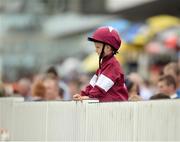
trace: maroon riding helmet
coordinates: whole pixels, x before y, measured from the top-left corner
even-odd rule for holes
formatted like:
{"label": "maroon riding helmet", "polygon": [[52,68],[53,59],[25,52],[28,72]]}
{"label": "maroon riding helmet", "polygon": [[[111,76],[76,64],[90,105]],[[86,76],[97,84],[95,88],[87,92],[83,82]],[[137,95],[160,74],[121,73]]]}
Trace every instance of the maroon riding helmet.
{"label": "maroon riding helmet", "polygon": [[112,27],[104,26],[106,27],[101,27],[99,28],[93,33],[92,37],[88,37],[88,40],[91,41],[95,42],[99,42],[110,45],[113,48],[117,51],[120,47],[121,43],[121,40],[119,35],[117,31]]}

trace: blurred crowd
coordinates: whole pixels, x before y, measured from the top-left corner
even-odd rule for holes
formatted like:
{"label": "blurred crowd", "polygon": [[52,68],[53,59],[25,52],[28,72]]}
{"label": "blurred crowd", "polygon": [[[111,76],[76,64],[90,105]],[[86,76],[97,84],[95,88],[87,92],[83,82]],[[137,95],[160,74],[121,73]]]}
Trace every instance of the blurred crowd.
{"label": "blurred crowd", "polygon": [[[116,57],[122,66],[126,75],[126,79],[125,83],[129,94],[129,101],[147,100],[164,98],[168,99],[180,97],[180,64],[178,60],[180,59],[180,18],[176,15],[168,15],[166,11],[159,15],[155,13],[149,17],[147,13],[146,19],[140,20],[135,20],[125,19],[121,16],[117,14],[103,15],[97,16],[99,14],[89,15],[78,13],[75,9],[79,7],[79,10],[85,6],[83,1],[80,1],[74,5],[74,1],[46,0],[24,1],[26,0],[0,0],[0,37],[2,42],[0,42],[0,73],[1,77],[0,90],[0,97],[19,96],[24,97],[25,101],[37,101],[60,100],[67,101],[72,100],[72,96],[80,92],[88,83],[98,66],[97,56],[85,41],[84,37],[93,32],[93,30],[100,26],[111,26],[119,31],[122,41],[122,45]],[[96,4],[93,8],[100,6],[107,5],[102,1],[98,4],[95,0],[92,4]],[[133,19],[140,17],[138,13]],[[48,69],[41,69],[48,65]],[[85,9],[91,5],[89,0],[89,4]],[[153,10],[146,10],[148,12]]]}
{"label": "blurred crowd", "polygon": [[[23,77],[16,81],[11,83],[1,82],[0,87],[0,96],[2,97],[19,96],[23,97],[25,101],[68,101],[72,100],[72,96],[78,93],[88,84],[92,74],[78,73],[73,72],[68,75],[72,77],[61,78],[61,75],[59,75],[55,66],[51,66],[45,71],[38,74],[34,74],[34,76],[30,77]],[[144,79],[140,74],[136,72],[132,72],[126,75],[126,79],[125,83],[129,94],[129,101],[141,101],[159,99],[171,99],[180,98],[180,63],[172,61],[166,64],[159,72],[156,76],[155,80],[149,79]]]}
{"label": "blurred crowd", "polygon": [[67,78],[65,79],[67,80],[61,79],[61,78],[58,74],[57,69],[53,66],[51,67],[50,67],[44,72],[37,74],[35,74],[31,77],[23,77],[16,81],[17,82],[9,83],[1,83],[0,88],[0,95],[1,97],[6,96],[4,97],[15,96],[19,96],[24,97],[25,102],[26,101],[42,101],[59,100],[63,100],[67,101],[72,99],[72,95],[78,93],[83,86],[88,83],[89,77],[88,79],[89,76],[82,74],[74,74],[73,77]]}
{"label": "blurred crowd", "polygon": [[130,73],[127,78],[126,83],[127,88],[129,93],[129,101],[144,100],[166,99],[171,99],[180,98],[180,65],[176,62],[169,62],[169,63],[165,65],[156,77],[155,80],[145,80],[137,73]]}

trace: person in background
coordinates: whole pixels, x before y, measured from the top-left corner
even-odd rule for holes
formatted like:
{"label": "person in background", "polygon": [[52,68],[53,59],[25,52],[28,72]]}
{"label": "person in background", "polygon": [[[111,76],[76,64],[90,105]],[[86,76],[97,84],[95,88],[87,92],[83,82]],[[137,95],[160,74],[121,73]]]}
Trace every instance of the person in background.
{"label": "person in background", "polygon": [[143,79],[138,73],[134,72],[133,72],[129,74],[128,77],[130,80],[139,86],[139,93],[140,97],[144,100],[149,100],[152,95],[153,95],[153,91],[152,90]]}
{"label": "person in background", "polygon": [[143,99],[138,95],[140,94],[139,90],[140,92],[138,84],[132,81],[128,78],[126,78],[125,82],[128,92],[129,96],[128,101],[140,101]]}
{"label": "person in background", "polygon": [[31,93],[32,91],[32,96],[34,101],[49,101],[62,100],[63,97],[63,93],[62,95],[60,89],[59,91],[58,81],[57,77],[52,74],[44,74],[42,75],[41,75],[35,78],[33,83],[32,86]]}
{"label": "person in background", "polygon": [[42,101],[44,97],[46,90],[46,89],[43,83],[43,80],[35,80],[37,81],[33,82],[32,87],[32,96],[34,101]]}
{"label": "person in background", "polygon": [[59,94],[62,94],[63,96],[63,100],[68,101],[66,100],[71,100],[72,98],[70,94],[70,91],[68,86],[65,82],[61,80],[57,72],[55,67],[53,66],[52,66],[48,68],[46,72],[46,74],[51,74],[55,76],[53,77],[56,77],[58,81],[59,90]]}
{"label": "person in background", "polygon": [[163,69],[163,74],[165,75],[169,75],[173,76],[176,82],[176,89],[177,87],[176,92],[179,98],[180,96],[180,66],[179,68],[178,63],[175,62],[171,62],[167,64]]}
{"label": "person in background", "polygon": [[158,81],[158,87],[159,93],[162,93],[170,97],[170,99],[174,99],[179,98],[176,92],[176,82],[173,76],[169,75],[165,75],[161,77],[160,78]]}
{"label": "person in background", "polygon": [[170,99],[170,97],[162,93],[158,93],[150,97],[150,100],[154,100],[165,99]]}
{"label": "person in background", "polygon": [[123,70],[120,65],[119,63],[114,56],[117,52],[120,47],[121,43],[121,41],[120,37],[118,33],[114,28],[110,27],[99,27],[93,34],[93,36],[88,38],[88,40],[93,42],[95,46],[96,51],[99,56],[99,67],[96,72],[96,73],[92,78],[90,81],[89,85],[86,86],[85,90],[82,90],[80,94],[75,94],[72,98],[77,101],[88,99],[97,99],[101,102],[123,101],[128,101],[128,94],[127,90],[125,86],[125,82]]}
{"label": "person in background", "polygon": [[72,97],[75,93],[76,95],[80,90],[81,84],[79,79],[77,78],[75,78],[68,81],[68,83],[69,91]]}
{"label": "person in background", "polygon": [[176,79],[178,72],[178,66],[176,62],[171,62],[167,64],[166,64],[163,69],[163,74],[166,75],[170,75],[174,77],[176,80],[177,78]]}
{"label": "person in background", "polygon": [[31,83],[30,79],[26,78],[21,78],[18,82],[17,93],[23,97],[25,101],[32,101],[31,90]]}
{"label": "person in background", "polygon": [[48,74],[48,76],[47,74],[43,80],[43,85],[45,88],[45,93],[43,97],[43,100],[47,101],[62,100],[63,98],[63,94],[60,94],[58,83],[58,82],[57,78],[53,75],[52,74]]}

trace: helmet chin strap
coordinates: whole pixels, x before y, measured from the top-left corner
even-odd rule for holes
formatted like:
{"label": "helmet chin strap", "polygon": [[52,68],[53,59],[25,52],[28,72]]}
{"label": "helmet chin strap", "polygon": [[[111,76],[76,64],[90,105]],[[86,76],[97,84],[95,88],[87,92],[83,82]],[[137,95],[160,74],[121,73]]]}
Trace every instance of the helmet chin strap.
{"label": "helmet chin strap", "polygon": [[101,61],[103,57],[104,53],[105,43],[103,43],[103,47],[100,54],[99,59],[99,70],[101,67]]}

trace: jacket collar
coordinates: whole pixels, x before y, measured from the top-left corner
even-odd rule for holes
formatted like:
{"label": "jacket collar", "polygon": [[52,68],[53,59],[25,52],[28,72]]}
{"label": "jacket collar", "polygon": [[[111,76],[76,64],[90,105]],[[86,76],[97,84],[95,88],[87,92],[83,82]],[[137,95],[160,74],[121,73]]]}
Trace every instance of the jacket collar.
{"label": "jacket collar", "polygon": [[172,95],[169,97],[172,99],[174,99],[178,97],[176,93]]}
{"label": "jacket collar", "polygon": [[102,64],[114,56],[115,55],[111,54],[109,55],[108,55],[104,57],[103,58],[102,63],[100,64]]}

